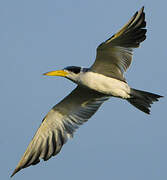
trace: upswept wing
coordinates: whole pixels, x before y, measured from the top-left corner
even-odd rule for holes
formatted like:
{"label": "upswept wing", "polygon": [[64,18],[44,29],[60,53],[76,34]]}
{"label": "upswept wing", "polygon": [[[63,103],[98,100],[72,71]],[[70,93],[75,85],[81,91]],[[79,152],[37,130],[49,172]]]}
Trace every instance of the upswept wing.
{"label": "upswept wing", "polygon": [[117,32],[117,33],[100,45],[97,49],[97,54],[96,59],[94,63],[91,67],[92,71],[111,77],[116,78],[120,80],[125,81],[125,79],[123,73],[127,70],[130,65],[132,60],[132,56],[133,48],[135,48],[139,47],[140,43],[146,39],[146,28],[145,30],[146,25],[145,18],[144,7],[142,7],[139,11],[135,13],[133,17],[130,19],[128,23],[123,26],[121,30]]}
{"label": "upswept wing", "polygon": [[46,116],[43,121],[32,140],[13,173],[12,176],[22,169],[35,164],[39,163],[41,159],[47,160],[58,153],[69,138],[73,136],[74,131],[82,124],[88,120],[98,109],[104,101],[110,98],[91,90],[78,86],[66,97],[59,103],[53,107],[50,111]]}

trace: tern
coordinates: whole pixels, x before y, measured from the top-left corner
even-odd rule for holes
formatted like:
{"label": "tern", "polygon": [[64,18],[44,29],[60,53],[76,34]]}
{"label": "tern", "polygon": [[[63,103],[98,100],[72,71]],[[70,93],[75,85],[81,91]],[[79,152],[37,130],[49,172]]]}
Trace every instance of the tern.
{"label": "tern", "polygon": [[128,69],[132,61],[133,49],[139,47],[140,43],[146,39],[146,25],[144,7],[138,10],[129,21],[115,34],[110,38],[98,46],[97,51],[96,59],[93,65],[89,68],[83,68],[75,66],[69,66],[61,70],[53,71],[43,74],[50,76],[62,76],[72,81],[77,84],[77,87],[66,97],[52,108],[43,120],[40,126],[21,159],[13,173],[12,176],[22,169],[40,162],[40,159],[47,160],[59,153],[62,147],[67,141],[68,139],[72,137],[76,129],[90,118],[98,109],[103,103],[111,97],[121,98],[128,101],[131,104],[140,110],[148,114],[150,113],[150,108],[152,103],[162,96],[148,92],[135,89],[132,88],[128,85],[124,76],[124,72]]}

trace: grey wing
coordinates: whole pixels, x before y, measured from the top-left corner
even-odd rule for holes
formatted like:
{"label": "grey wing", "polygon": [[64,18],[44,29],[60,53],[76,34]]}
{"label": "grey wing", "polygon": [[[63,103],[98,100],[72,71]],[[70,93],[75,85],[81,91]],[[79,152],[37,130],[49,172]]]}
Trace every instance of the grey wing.
{"label": "grey wing", "polygon": [[146,28],[145,30],[146,25],[145,18],[144,7],[142,7],[139,11],[135,13],[133,17],[129,20],[129,22],[123,26],[121,30],[114,35],[103,43],[97,48],[97,52],[96,59],[94,63],[91,67],[92,71],[103,74],[107,76],[116,78],[120,80],[125,81],[123,73],[127,70],[131,63],[132,59],[133,48],[135,48],[139,47],[140,43],[146,39]]}
{"label": "grey wing", "polygon": [[43,121],[32,140],[28,146],[25,152],[13,173],[12,176],[16,173],[22,169],[35,164],[39,163],[41,159],[47,160],[58,153],[61,149],[63,145],[69,138],[73,136],[74,131],[82,124],[88,120],[98,109],[103,102],[110,98],[101,94],[89,89],[83,88],[79,86],[73,90],[68,96],[64,98],[61,102],[54,106],[46,116]]}

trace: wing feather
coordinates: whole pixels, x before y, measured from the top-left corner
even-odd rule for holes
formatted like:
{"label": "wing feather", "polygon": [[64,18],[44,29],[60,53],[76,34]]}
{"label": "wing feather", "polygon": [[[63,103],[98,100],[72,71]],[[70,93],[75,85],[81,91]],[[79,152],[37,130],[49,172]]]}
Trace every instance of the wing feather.
{"label": "wing feather", "polygon": [[13,173],[12,176],[16,173],[22,169],[27,167],[31,165],[34,165],[40,162],[40,159],[44,159],[45,161],[54,156],[58,153],[69,138],[73,136],[73,134],[77,128],[85,122],[97,111],[101,104],[109,98],[101,94],[91,90],[78,86],[77,88],[72,91],[70,95],[63,99],[61,102],[54,106],[46,116],[43,121],[32,140],[28,146],[27,149],[21,159]]}
{"label": "wing feather", "polygon": [[115,34],[110,38],[103,43],[97,48],[97,52],[96,59],[94,63],[91,67],[92,71],[111,77],[116,78],[120,80],[125,81],[124,75],[123,74],[129,67],[132,61],[133,49],[139,47],[140,43],[146,39],[146,28],[145,30],[146,25],[144,9],[144,7],[142,7],[139,11],[135,13],[133,17],[128,21],[128,23],[123,26],[122,29]]}

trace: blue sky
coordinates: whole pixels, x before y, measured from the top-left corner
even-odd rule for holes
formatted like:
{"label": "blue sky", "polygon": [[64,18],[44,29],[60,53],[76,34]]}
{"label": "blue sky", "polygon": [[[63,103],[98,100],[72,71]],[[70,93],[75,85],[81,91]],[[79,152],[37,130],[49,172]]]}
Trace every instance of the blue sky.
{"label": "blue sky", "polygon": [[[0,68],[1,96],[0,106],[1,110],[0,143],[0,156],[1,176],[4,180],[8,179],[24,152],[31,139],[39,126],[43,118],[49,110],[75,87],[75,84],[63,78],[49,77],[42,76],[42,73],[52,70],[59,69],[69,65],[74,65],[88,67],[92,64],[95,58],[96,48],[99,44],[108,38],[127,22],[132,15],[144,5],[145,9],[147,25],[147,39],[142,43],[141,48],[135,50],[132,65],[126,75],[127,80],[131,87],[156,93],[166,96],[167,85],[166,80],[166,69],[167,65],[166,54],[166,34],[167,30],[166,15],[166,9],[167,3],[163,1],[140,0],[128,0],[124,1],[100,0],[83,1],[77,0],[50,0],[46,1],[40,0],[16,0],[14,1],[1,1],[0,4],[0,40],[0,54],[1,64]],[[149,116],[139,111],[123,100],[111,98],[93,117],[76,132],[74,138],[66,143],[61,152],[55,157],[46,162],[41,161],[38,165],[24,169],[14,176],[13,179],[21,180],[38,179],[42,180],[47,179],[86,179],[143,180],[147,179],[155,180],[159,179],[163,180],[167,180],[167,158],[166,154],[167,150],[167,123],[165,110],[167,105],[165,97],[152,106],[152,114]]]}

